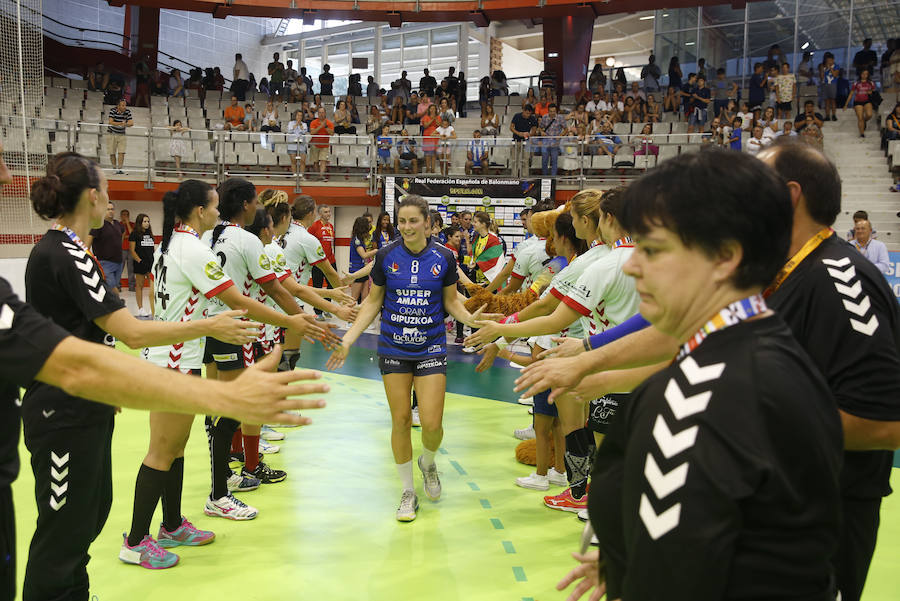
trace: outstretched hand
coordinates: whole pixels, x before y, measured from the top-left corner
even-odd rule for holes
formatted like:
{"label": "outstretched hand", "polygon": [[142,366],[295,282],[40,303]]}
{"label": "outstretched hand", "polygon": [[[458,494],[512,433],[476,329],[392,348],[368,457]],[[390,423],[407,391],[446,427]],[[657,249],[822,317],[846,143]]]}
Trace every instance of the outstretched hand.
{"label": "outstretched hand", "polygon": [[326,369],[333,371],[342,367],[344,364],[349,353],[349,348],[341,344],[334,348],[326,364]]}
{"label": "outstretched hand", "polygon": [[587,601],[599,601],[606,593],[606,583],[601,577],[601,569],[598,549],[584,554],[572,553],[573,558],[581,564],[572,570],[557,584],[556,588],[560,591],[564,590],[572,583],[578,581],[576,587],[565,601],[578,601],[586,593],[591,593]]}

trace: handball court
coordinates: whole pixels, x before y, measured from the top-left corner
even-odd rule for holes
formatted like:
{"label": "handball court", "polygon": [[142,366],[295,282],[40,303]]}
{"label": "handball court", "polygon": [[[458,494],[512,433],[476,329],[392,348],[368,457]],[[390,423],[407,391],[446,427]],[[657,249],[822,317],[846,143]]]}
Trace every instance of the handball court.
{"label": "handball court", "polygon": [[[538,601],[567,598],[554,586],[575,564],[569,554],[577,549],[583,524],[573,514],[547,509],[541,503],[543,492],[517,488],[512,482],[534,470],[515,461],[513,429],[527,426],[531,418],[517,402],[511,384],[519,372],[500,360],[485,375],[473,372],[478,356],[466,356],[450,345],[444,441],[437,460],[443,487],[441,500],[433,504],[422,494],[421,473],[415,470],[420,507],[416,521],[402,524],[393,519],[401,490],[389,447],[390,419],[374,352],[375,336],[364,333],[340,372],[324,374],[331,387],[327,408],[308,413],[315,419],[312,427],[284,429],[281,453],[265,457],[273,467],[289,471],[287,481],[237,496],[260,510],[258,518],[245,523],[204,516],[203,501],[209,490],[209,459],[202,417],[196,419],[186,453],[183,513],[199,527],[216,531],[217,541],[206,547],[177,547],[181,562],[170,570],[151,571],[118,561],[122,535],[130,526],[135,476],[148,446],[148,414],[127,409],[117,417],[113,443],[114,499],[108,523],[90,550],[91,601],[162,599],[174,600],[224,597],[248,600],[279,598],[389,601],[408,600]],[[863,597],[864,601],[897,601],[900,597],[900,492],[884,499],[878,545]],[[21,442],[22,472],[13,486],[17,517],[19,593],[36,516],[30,456]],[[304,345],[300,366],[323,370],[327,354],[320,345]],[[896,491],[900,487],[900,459],[891,480]],[[415,457],[420,451],[419,429],[412,432]],[[150,531],[155,536],[162,516],[159,508]]]}

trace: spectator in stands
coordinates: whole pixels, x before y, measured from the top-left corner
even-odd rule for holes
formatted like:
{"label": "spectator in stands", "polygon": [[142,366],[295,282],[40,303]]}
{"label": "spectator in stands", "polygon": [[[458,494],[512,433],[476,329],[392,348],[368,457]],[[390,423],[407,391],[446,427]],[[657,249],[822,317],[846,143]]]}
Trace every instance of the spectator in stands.
{"label": "spectator in stands", "polygon": [[888,87],[892,78],[890,71],[890,62],[892,54],[897,47],[898,39],[887,39],[885,52],[882,54],[880,63],[881,75],[881,80],[883,83],[883,88]]}
{"label": "spectator in stands", "polygon": [[486,103],[483,107],[480,128],[480,134],[487,136],[496,136],[500,130],[500,117],[494,111],[493,103]]}
{"label": "spectator in stands", "polygon": [[330,137],[334,132],[334,123],[326,118],[326,112],[324,107],[319,107],[316,119],[311,122],[309,130],[312,135],[310,142],[310,162],[312,166],[318,163],[320,177],[327,182],[326,169],[329,157],[329,151]]}
{"label": "spectator in stands", "polygon": [[279,121],[279,117],[278,108],[272,100],[268,100],[261,121],[260,131],[266,133],[273,132],[280,133],[281,129]]}
{"label": "spectator in stands", "polygon": [[361,123],[359,114],[356,106],[354,101],[354,97],[348,94],[344,99],[346,103],[347,109],[350,115],[350,120],[352,124],[359,124]]}
{"label": "spectator in stands", "polygon": [[425,115],[421,119],[422,134],[424,136],[422,145],[424,157],[426,173],[435,173],[435,160],[438,138],[434,135],[441,122],[437,110],[437,106],[432,103],[428,105]]}
{"label": "spectator in stands", "polygon": [[731,131],[727,142],[731,150],[742,151],[742,144],[743,120],[740,116],[736,116],[732,121]]}
{"label": "spectator in stands", "polygon": [[393,142],[390,133],[390,126],[385,124],[376,139],[377,155],[377,163],[378,171],[382,173],[391,165],[391,150],[393,146]]}
{"label": "spectator in stands", "polygon": [[258,83],[256,79],[254,74],[251,72],[249,75],[249,84],[248,91],[253,92],[257,91],[258,89]]}
{"label": "spectator in stands", "polygon": [[631,88],[626,94],[626,98],[630,97],[634,98],[635,102],[637,103],[646,101],[646,94],[640,88],[640,83],[636,81],[631,83]]}
{"label": "spectator in stands", "polygon": [[452,143],[457,137],[455,129],[445,115],[441,115],[440,120],[441,125],[435,131],[439,138],[438,159],[440,163],[442,175],[447,176],[449,172],[450,163],[451,159]]}
{"label": "spectator in stands", "polygon": [[246,101],[246,93],[250,85],[249,78],[249,70],[240,53],[235,53],[235,61],[232,72],[233,78],[231,90],[240,102]]}
{"label": "spectator in stands", "polygon": [[747,102],[742,102],[740,110],[736,115],[742,119],[742,127],[744,131],[749,131],[754,117],[753,113],[750,109]]}
{"label": "spectator in stands", "polygon": [[136,84],[136,92],[133,105],[140,107],[148,107],[150,104],[150,84],[152,77],[152,72],[149,66],[149,55],[143,54],[137,59],[134,65],[134,72]]}
{"label": "spectator in stands", "polygon": [[618,151],[622,144],[622,140],[613,133],[613,127],[611,122],[604,122],[601,127],[601,131],[597,134],[595,134],[591,143],[592,149],[596,154],[614,156]]}
{"label": "spectator in stands", "polygon": [[448,70],[448,76],[443,80],[447,82],[447,89],[449,96],[450,107],[455,111],[457,110],[457,103],[459,83],[459,79],[457,75],[455,75],[456,68],[452,66]]}
{"label": "spectator in stands", "polygon": [[674,87],[677,91],[682,88],[682,80],[683,74],[680,66],[678,56],[672,56],[669,63],[668,72],[669,85]]}
{"label": "spectator in stands", "polygon": [[368,98],[372,99],[377,97],[379,93],[380,88],[377,82],[375,82],[374,77],[370,74],[367,78],[368,83],[367,85],[366,94]]}
{"label": "spectator in stands", "polygon": [[[566,120],[558,112],[558,106],[554,103],[550,103],[547,116],[542,117],[537,133],[544,138],[541,140],[542,170],[543,175],[557,175],[559,154],[560,150],[559,139],[567,128]],[[581,119],[576,119],[575,123],[581,123]],[[583,111],[583,105],[579,104]]]}
{"label": "spectator in stands", "polygon": [[773,107],[769,106],[763,112],[762,118],[758,120],[758,124],[762,126],[764,130],[764,137],[774,137],[775,132],[779,131],[779,123],[776,117],[775,110]]}
{"label": "spectator in stands", "polygon": [[737,105],[735,100],[729,99],[726,105],[721,110],[718,115],[722,121],[722,123],[730,125],[736,115],[736,109]]}
{"label": "spectator in stands", "polygon": [[320,87],[320,94],[324,96],[329,96],[333,95],[333,89],[334,77],[330,70],[330,65],[326,64],[323,67],[323,73],[321,73],[319,77]]}
{"label": "spectator in stands", "polygon": [[418,158],[416,152],[416,144],[415,140],[410,138],[407,129],[401,130],[401,137],[396,146],[397,157],[394,164],[395,172],[399,173],[401,169],[416,174],[417,170]]}
{"label": "spectator in stands", "polygon": [[450,103],[453,97],[450,91],[448,80],[445,78],[436,89],[434,99],[435,103],[439,103],[441,99],[446,99]]}
{"label": "spectator in stands", "polygon": [[592,115],[599,110],[604,110],[601,106],[602,100],[601,92],[597,91],[592,94],[592,98],[586,104],[585,109],[588,114]]}
{"label": "spectator in stands", "polygon": [[582,102],[586,104],[592,100],[592,95],[590,91],[586,88],[586,82],[583,80],[579,82],[579,88],[575,95],[575,102],[578,103],[582,103]]}
{"label": "spectator in stands", "polygon": [[308,129],[307,124],[304,120],[302,110],[299,110],[294,113],[293,118],[288,124],[287,129],[287,139],[289,156],[291,163],[292,173],[299,173],[299,178],[303,179],[305,174],[306,156],[308,149],[306,139],[307,139]]}
{"label": "spectator in stands", "polygon": [[652,126],[648,123],[643,126],[636,144],[634,156],[648,155],[657,156],[659,149],[658,145],[655,144],[651,135],[652,131]]}
{"label": "spectator in stands", "polygon": [[779,44],[775,44],[770,47],[767,56],[767,58],[763,65],[765,70],[768,71],[773,67],[777,68],[782,61],[781,56],[781,50]]}
{"label": "spectator in stands", "polygon": [[699,78],[701,76],[708,80],[708,77],[706,67],[706,63],[705,58],[699,58],[697,65],[697,74]]}
{"label": "spectator in stands", "polygon": [[115,108],[110,109],[108,117],[108,132],[106,138],[107,151],[110,157],[111,164],[118,174],[124,173],[123,169],[127,143],[126,136],[126,128],[134,126],[132,112],[128,109],[124,100],[120,100]]}
{"label": "spectator in stands", "polygon": [[418,114],[419,96],[417,92],[412,92],[409,101],[405,107],[405,114],[404,125],[418,125],[420,121]]}
{"label": "spectator in stands", "polygon": [[763,129],[760,125],[753,128],[751,137],[747,140],[747,152],[755,156],[764,148],[770,144],[770,138],[763,138]]}
{"label": "spectator in stands", "polygon": [[313,81],[311,77],[307,73],[306,67],[301,67],[299,75],[306,85],[306,95],[313,95]]}
{"label": "spectator in stands", "polygon": [[[728,82],[726,79],[726,73],[724,68],[720,68],[716,70],[716,78],[713,80],[711,88],[713,95],[713,116],[718,117],[722,111],[727,105],[729,100],[737,97],[738,86],[736,82]],[[728,123],[732,122],[729,118]]]}
{"label": "spectator in stands", "polygon": [[667,85],[666,94],[663,100],[663,113],[673,113],[677,118],[681,104],[680,97],[680,90],[672,85]]}
{"label": "spectator in stands", "polygon": [[110,201],[107,205],[107,209],[103,223],[100,228],[92,229],[86,241],[87,246],[92,249],[94,255],[100,263],[108,287],[116,293],[120,294],[120,283],[123,265],[122,241],[124,234],[124,228],[122,224],[114,219],[114,204]]}
{"label": "spectator in stands", "polygon": [[217,91],[223,91],[225,82],[223,75],[222,75],[219,67],[215,67],[213,70],[213,85],[206,89],[211,89]]}
{"label": "spectator in stands", "polygon": [[244,122],[246,114],[243,108],[238,103],[237,95],[232,95],[230,105],[224,109],[224,120],[225,118],[224,129],[227,131],[233,130],[240,131],[246,130],[247,126]]}
{"label": "spectator in stands", "polygon": [[531,93],[532,99],[526,98],[521,105],[530,104],[534,107],[535,116],[539,119],[548,114],[549,110],[549,105],[552,101],[552,97],[553,95],[551,91],[546,89],[541,90],[541,101],[534,104],[533,98],[533,93],[531,89],[529,89],[529,93]]}
{"label": "spectator in stands", "polygon": [[406,108],[403,97],[399,95],[396,95],[393,100],[393,104],[390,110],[388,123],[391,125],[403,125],[406,113]]}
{"label": "spectator in stands", "polygon": [[[109,78],[109,82],[104,95],[103,103],[107,105],[116,105],[120,100],[124,99],[124,95],[125,85],[121,75],[117,73],[113,73]],[[168,95],[168,76],[164,73],[160,71],[161,95]]]}
{"label": "spectator in stands", "polygon": [[287,82],[285,82],[285,94],[291,103],[301,102],[305,99],[306,93],[306,87],[301,77],[298,76],[289,81],[289,87]]}
{"label": "spectator in stands", "polygon": [[871,75],[878,63],[878,58],[876,52],[871,50],[872,42],[872,38],[866,38],[863,43],[863,49],[856,53],[853,60],[853,65],[856,70],[857,75],[860,79],[863,71],[867,69]]}
{"label": "spectator in stands", "polygon": [[205,103],[206,93],[206,89],[203,85],[203,72],[201,68],[196,68],[189,71],[189,76],[184,85],[187,90],[195,90],[196,97],[203,103]]}
{"label": "spectator in stands", "polygon": [[488,147],[485,140],[481,136],[481,131],[476,129],[473,133],[473,139],[468,142],[467,147],[467,159],[465,167],[465,173],[469,175],[473,174],[476,170],[482,174],[487,174],[489,164],[488,153]]}
{"label": "spectator in stands", "polygon": [[128,280],[128,287],[130,291],[135,291],[135,278],[133,256],[131,255],[129,238],[136,224],[130,220],[130,212],[126,209],[120,210],[120,219],[119,221],[123,228],[122,245],[123,267],[123,275],[126,275]]}
{"label": "spectator in stands", "polygon": [[528,140],[536,131],[538,124],[531,105],[526,104],[520,113],[516,113],[511,120],[509,128],[511,132],[514,141],[513,152],[513,176],[520,172],[523,165],[527,165],[527,160],[531,153],[531,149]]}
{"label": "spectator in stands", "polygon": [[814,83],[814,79],[811,62],[813,57],[812,52],[805,52],[802,57],[802,60],[798,67],[798,76],[800,81],[804,82],[804,85],[810,85]]}
{"label": "spectator in stands", "polygon": [[280,60],[279,52],[273,53],[273,60],[267,65],[268,81],[268,94],[271,96],[281,95],[283,84],[285,80],[285,69],[284,65]]}
{"label": "spectator in stands", "polygon": [[692,112],[689,121],[688,133],[692,133],[695,131],[702,131],[705,127],[707,120],[708,110],[708,106],[711,101],[711,90],[706,85],[706,81],[704,77],[698,75],[696,88],[692,92],[692,97],[693,101],[692,108]]}
{"label": "spectator in stands", "polygon": [[[332,221],[332,210],[330,206],[318,205],[318,212],[319,218],[308,229],[309,233],[316,237],[320,242],[327,261],[336,272],[337,267],[334,252],[334,243],[335,233]],[[326,273],[318,266],[313,266],[312,275],[313,286],[317,288],[330,288],[331,284],[326,277]],[[316,308],[317,320],[323,320],[332,316]]]}
{"label": "spectator in stands", "polygon": [[784,137],[795,137],[799,134],[795,131],[793,129],[794,122],[788,119],[783,121],[782,125],[782,129],[776,132],[773,137],[775,138]]}
{"label": "spectator in stands", "polygon": [[681,86],[680,95],[682,103],[682,109],[684,116],[684,120],[688,121],[693,111],[693,94],[696,87],[696,73],[689,73],[687,81]]}
{"label": "spectator in stands", "polygon": [[286,66],[283,72],[283,78],[284,86],[287,86],[296,81],[299,74],[297,72],[293,67],[293,60],[286,60]]}
{"label": "spectator in stands", "polygon": [[304,101],[301,105],[301,110],[303,114],[303,120],[308,127],[316,116],[316,112],[308,101]]}
{"label": "spectator in stands", "polygon": [[865,131],[867,123],[874,115],[873,93],[876,92],[876,86],[870,79],[871,71],[867,68],[863,68],[859,76],[859,80],[853,84],[850,94],[844,104],[844,108],[847,108],[852,99],[854,102],[854,108],[857,118],[858,129],[860,133],[860,137],[865,137]]}
{"label": "spectator in stands", "polygon": [[467,99],[467,83],[464,72],[460,70],[458,77],[458,81],[456,91],[456,109],[460,116],[464,119],[467,115],[466,105]]}
{"label": "spectator in stands", "polygon": [[455,121],[456,117],[454,112],[451,107],[450,100],[446,97],[440,99],[439,107],[438,107],[440,119],[444,120],[445,119],[451,124]]}
{"label": "spectator in stands", "polygon": [[777,76],[775,81],[776,99],[776,105],[778,109],[778,117],[781,119],[789,119],[791,114],[793,114],[793,102],[797,96],[797,83],[794,75],[791,73],[789,64],[785,62],[781,67],[781,73]]}
{"label": "spectator in stands", "polygon": [[[189,133],[187,129],[183,127],[181,120],[175,120],[170,130],[171,134],[169,153],[173,159],[178,177],[182,177],[181,164],[182,158],[188,155],[186,140]],[[130,231],[126,226],[126,235],[130,235]],[[129,281],[133,281],[133,274]],[[128,256],[131,257],[130,250]]]}
{"label": "spectator in stands", "polygon": [[[884,274],[887,274],[891,265],[888,252],[885,244],[877,240],[872,237],[872,227],[869,221],[865,220],[860,220],[855,223],[855,238],[849,242],[858,250]],[[863,72],[869,70],[864,67]]]}
{"label": "spectator in stands", "polygon": [[[868,221],[869,217],[867,211],[863,210],[856,210],[853,215],[852,218],[854,225],[848,230],[846,238],[849,241],[855,240],[856,235],[856,224],[862,221]],[[872,238],[877,239],[877,231],[872,228],[870,236]]]}
{"label": "spectator in stands", "polygon": [[588,91],[595,92],[604,91],[606,84],[606,77],[603,71],[603,67],[600,62],[596,62],[588,78]]}
{"label": "spectator in stands", "polygon": [[750,77],[748,95],[748,103],[751,109],[758,107],[762,107],[765,102],[767,80],[762,63],[754,63],[753,68],[753,73]]}
{"label": "spectator in stands", "polygon": [[403,70],[401,76],[398,80],[398,89],[401,93],[403,100],[404,105],[409,99],[412,91],[412,85],[410,81],[407,77],[407,71]]}
{"label": "spectator in stands", "polygon": [[490,83],[490,77],[484,75],[479,82],[479,103],[482,108],[491,101],[492,96],[493,98],[492,89]]}
{"label": "spectator in stands", "polygon": [[794,120],[794,130],[799,133],[809,126],[813,126],[820,129],[823,126],[825,118],[815,110],[815,103],[811,100],[809,100],[804,103],[804,112],[798,114]]}
{"label": "spectator in stands", "polygon": [[885,130],[884,135],[885,141],[900,140],[900,101],[894,107],[891,113],[887,117],[885,121]]}
{"label": "spectator in stands", "polygon": [[643,121],[650,123],[655,123],[659,122],[661,117],[660,112],[660,104],[656,102],[655,96],[651,94],[648,98],[646,105],[644,106]]}
{"label": "spectator in stands", "polygon": [[835,111],[836,107],[837,89],[837,82],[840,71],[835,63],[834,56],[831,52],[825,52],[823,62],[818,66],[819,77],[819,81],[821,88],[821,95],[824,100],[825,120],[836,121]]}
{"label": "spectator in stands", "polygon": [[[576,106],[566,117],[566,121],[568,122],[568,126],[577,126],[582,125],[587,126],[589,119],[589,115],[585,109],[585,105],[583,102],[579,102]],[[549,114],[549,108],[554,103],[548,104],[548,116]]]}
{"label": "spectator in stands", "polygon": [[836,103],[838,107],[843,107],[849,98],[851,90],[851,82],[846,78],[844,69],[838,69],[837,88],[837,92]]}
{"label": "spectator in stands", "polygon": [[333,115],[333,119],[335,124],[335,134],[356,134],[357,132],[356,128],[351,123],[351,114],[347,108],[347,104],[345,100],[339,100],[338,105]]}
{"label": "spectator in stands", "polygon": [[640,76],[643,81],[644,92],[647,94],[656,93],[660,92],[659,82],[661,75],[661,70],[655,62],[656,56],[651,54],[648,59],[648,64],[643,67]]}
{"label": "spectator in stands", "polygon": [[256,117],[256,112],[253,103],[246,103],[244,107],[245,115],[243,122],[245,126],[246,131],[251,132],[259,131],[258,124]]}
{"label": "spectator in stands", "polygon": [[366,123],[366,133],[371,136],[377,136],[381,131],[383,127],[387,122],[387,116],[382,114],[378,107],[373,104],[370,108],[370,113]]}
{"label": "spectator in stands", "polygon": [[419,86],[420,95],[430,97],[434,96],[435,89],[437,85],[437,82],[435,78],[429,74],[429,68],[424,68],[424,76],[420,79]]}
{"label": "spectator in stands", "polygon": [[87,78],[88,83],[87,84],[89,90],[96,91],[104,91],[107,89],[109,82],[109,74],[105,69],[104,63],[98,62],[93,70],[88,73]]}
{"label": "spectator in stands", "polygon": [[170,97],[177,97],[184,98],[186,95],[184,84],[179,70],[174,68],[171,72],[168,84],[169,94]]}

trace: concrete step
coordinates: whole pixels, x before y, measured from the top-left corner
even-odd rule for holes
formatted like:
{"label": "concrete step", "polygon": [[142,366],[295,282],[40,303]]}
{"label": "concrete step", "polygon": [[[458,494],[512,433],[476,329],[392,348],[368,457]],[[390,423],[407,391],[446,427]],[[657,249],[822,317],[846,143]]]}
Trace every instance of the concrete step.
{"label": "concrete step", "polygon": [[896,206],[900,210],[900,194],[888,192],[880,193],[855,193],[849,194],[845,191],[842,195],[842,203],[851,202],[864,202],[882,208],[888,208]]}

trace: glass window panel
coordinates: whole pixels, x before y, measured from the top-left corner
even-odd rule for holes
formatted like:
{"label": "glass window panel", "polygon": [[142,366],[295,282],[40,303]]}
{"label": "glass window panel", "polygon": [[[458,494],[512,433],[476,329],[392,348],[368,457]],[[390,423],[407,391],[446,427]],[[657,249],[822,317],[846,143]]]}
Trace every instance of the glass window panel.
{"label": "glass window panel", "polygon": [[854,4],[853,21],[853,46],[851,56],[861,49],[863,40],[871,37],[873,41],[872,49],[878,53],[880,59],[881,54],[886,50],[886,39],[900,37],[900,2],[890,3],[881,2],[881,6],[874,8],[860,8],[858,3]]}
{"label": "glass window panel", "polygon": [[352,42],[352,51],[354,56],[360,55],[364,53],[374,53],[374,38],[357,41]]}
{"label": "glass window panel", "polygon": [[657,31],[671,31],[694,27],[697,25],[697,8],[680,8],[678,9],[665,9],[656,11],[656,18],[655,20]]}
{"label": "glass window panel", "polygon": [[788,2],[780,1],[765,1],[761,2],[748,2],[749,12],[749,20],[769,19],[787,17],[792,17],[794,14],[795,3],[792,1]]}
{"label": "glass window panel", "polygon": [[741,77],[741,60],[743,53],[743,24],[701,29],[701,45],[700,54],[706,61],[707,76],[711,78],[715,76],[715,69],[720,68],[726,68],[726,77]]}
{"label": "glass window panel", "polygon": [[328,46],[328,52],[329,60],[331,60],[336,56],[347,55],[349,52],[349,44],[345,43],[341,44],[332,44]]}
{"label": "glass window panel", "polygon": [[428,42],[428,31],[423,31],[421,32],[417,32],[404,34],[404,48],[408,50],[412,47],[417,46],[427,46]]}
{"label": "glass window panel", "polygon": [[704,6],[702,9],[702,25],[707,26],[713,25],[730,24],[738,22],[743,22],[745,17],[745,12],[743,8],[735,9],[730,5]]}
{"label": "glass window panel", "polygon": [[423,47],[412,48],[404,47],[403,54],[405,64],[409,64],[418,61],[427,61],[427,48]]}
{"label": "glass window panel", "polygon": [[774,20],[750,23],[748,30],[748,55],[751,64],[766,61],[770,55],[776,56],[771,47],[778,45],[781,51],[781,61],[788,61],[793,66],[797,61],[793,61],[794,31],[794,19],[774,19]]}
{"label": "glass window panel", "polygon": [[670,59],[674,56],[678,57],[684,77],[696,69],[697,52],[696,41],[697,43],[696,29],[687,31],[666,33],[656,35],[656,51],[657,61],[663,73],[664,80],[668,82],[667,72]]}
{"label": "glass window panel", "polygon": [[846,58],[846,48],[848,36],[849,10],[843,10],[809,15],[805,15],[801,12],[798,25],[798,49],[808,42],[809,46],[801,51],[813,52],[813,62],[816,66],[822,61],[822,57],[825,51],[830,51],[835,54],[836,62],[843,64]]}
{"label": "glass window panel", "polygon": [[459,36],[458,38],[459,31],[458,27],[451,27],[449,28],[436,29],[432,31],[432,44],[438,44],[452,42],[459,42]]}
{"label": "glass window panel", "polygon": [[401,35],[394,35],[392,36],[386,36],[382,38],[382,50],[397,49],[401,47]]}

